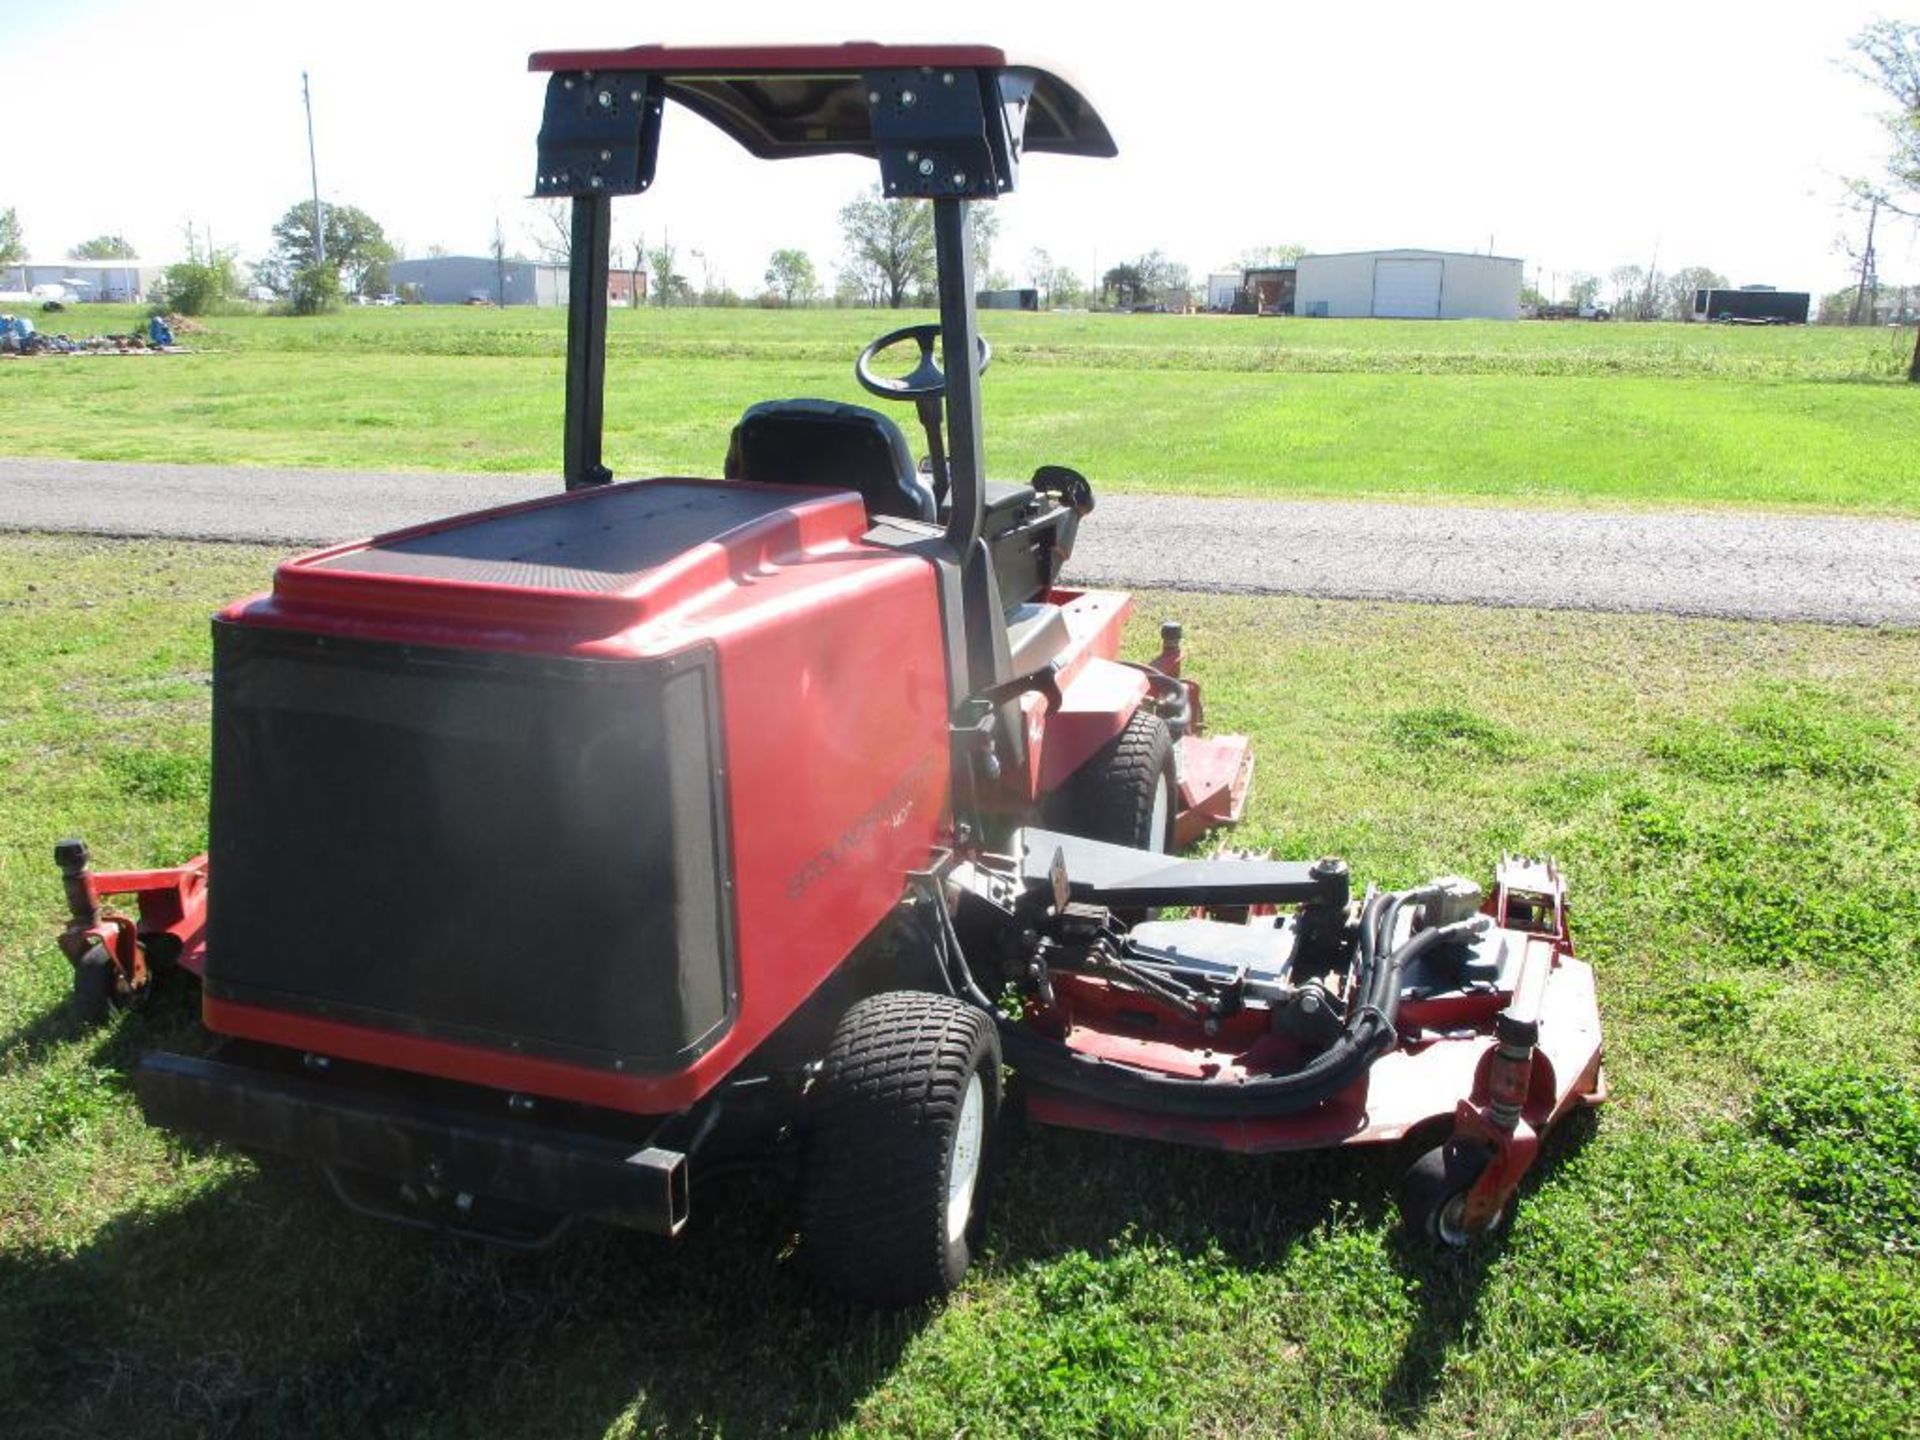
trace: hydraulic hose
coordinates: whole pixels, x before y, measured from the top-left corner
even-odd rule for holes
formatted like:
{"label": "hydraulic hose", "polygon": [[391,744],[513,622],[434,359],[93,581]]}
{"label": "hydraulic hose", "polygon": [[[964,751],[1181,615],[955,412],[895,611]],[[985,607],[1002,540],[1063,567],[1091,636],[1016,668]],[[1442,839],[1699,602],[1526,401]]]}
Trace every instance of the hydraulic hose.
{"label": "hydraulic hose", "polygon": [[931,938],[942,957],[944,969],[955,998],[965,1000],[998,1019],[998,1012],[990,999],[980,990],[968,965],[950,911],[934,888],[924,901],[938,916]]}
{"label": "hydraulic hose", "polygon": [[1009,1062],[1042,1083],[1085,1097],[1152,1113],[1202,1119],[1247,1119],[1295,1113],[1311,1108],[1347,1087],[1397,1041],[1396,1022],[1404,966],[1442,939],[1442,929],[1427,930],[1391,949],[1393,930],[1405,904],[1418,898],[1421,892],[1409,891],[1374,898],[1364,910],[1346,1027],[1340,1039],[1298,1071],[1243,1081],[1196,1080],[1152,1072],[1082,1054],[1017,1022],[998,1018],[1003,1050]]}

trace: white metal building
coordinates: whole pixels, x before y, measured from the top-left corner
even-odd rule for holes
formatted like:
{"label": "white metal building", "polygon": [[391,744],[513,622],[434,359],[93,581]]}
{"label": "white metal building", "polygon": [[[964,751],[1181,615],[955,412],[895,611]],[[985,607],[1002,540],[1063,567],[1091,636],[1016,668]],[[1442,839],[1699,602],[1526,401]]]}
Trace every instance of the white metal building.
{"label": "white metal building", "polygon": [[134,260],[94,261],[27,261],[0,268],[0,290],[28,290],[38,285],[61,284],[84,299],[116,302],[143,301],[164,272],[163,267]]}
{"label": "white metal building", "polygon": [[1294,314],[1302,316],[1448,319],[1471,318],[1518,320],[1523,263],[1519,258],[1417,249],[1394,249],[1304,256],[1298,261]]}

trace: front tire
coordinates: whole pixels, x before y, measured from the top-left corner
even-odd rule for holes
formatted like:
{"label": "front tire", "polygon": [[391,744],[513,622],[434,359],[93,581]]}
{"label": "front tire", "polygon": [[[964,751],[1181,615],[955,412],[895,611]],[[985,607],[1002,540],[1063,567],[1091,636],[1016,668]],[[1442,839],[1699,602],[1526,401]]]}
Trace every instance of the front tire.
{"label": "front tire", "polygon": [[850,1008],[837,1027],[825,1061],[805,1151],[800,1198],[803,1253],[818,1279],[847,1298],[878,1307],[899,1307],[942,1296],[954,1289],[968,1268],[983,1227],[988,1151],[1001,1098],[1000,1047],[991,1017],[946,995],[902,991],[871,996]]}
{"label": "front tire", "polygon": [[1136,710],[1121,733],[1105,745],[1066,781],[1048,809],[1051,828],[1090,839],[1164,854],[1172,851],[1177,797],[1173,735],[1163,719],[1144,707]]}

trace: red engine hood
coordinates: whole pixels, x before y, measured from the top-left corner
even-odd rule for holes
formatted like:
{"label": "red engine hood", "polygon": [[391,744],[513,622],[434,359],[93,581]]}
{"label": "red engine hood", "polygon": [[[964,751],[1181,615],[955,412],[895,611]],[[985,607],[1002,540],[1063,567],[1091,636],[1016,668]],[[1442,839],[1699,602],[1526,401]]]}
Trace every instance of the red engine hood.
{"label": "red engine hood", "polygon": [[428,643],[628,656],[669,651],[720,621],[715,608],[737,610],[813,579],[803,561],[899,559],[860,543],[869,523],[859,497],[851,492],[700,479],[660,478],[589,489],[451,518],[293,558],[278,567],[271,593],[242,602],[226,612],[226,619]]}

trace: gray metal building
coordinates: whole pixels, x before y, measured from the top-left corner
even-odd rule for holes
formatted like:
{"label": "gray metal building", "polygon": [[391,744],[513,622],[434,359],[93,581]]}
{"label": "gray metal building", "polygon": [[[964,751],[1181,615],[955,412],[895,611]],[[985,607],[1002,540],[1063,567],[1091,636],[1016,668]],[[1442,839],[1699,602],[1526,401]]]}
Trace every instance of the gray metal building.
{"label": "gray metal building", "polygon": [[566,306],[569,299],[568,269],[562,264],[512,260],[498,262],[487,256],[445,256],[395,261],[388,266],[390,280],[396,292],[418,286],[420,299],[429,304],[461,304],[479,300],[504,305]]}
{"label": "gray metal building", "polygon": [[1449,319],[1472,318],[1518,320],[1523,266],[1520,258],[1418,249],[1393,249],[1303,256],[1297,265],[1294,313],[1301,316]]}

